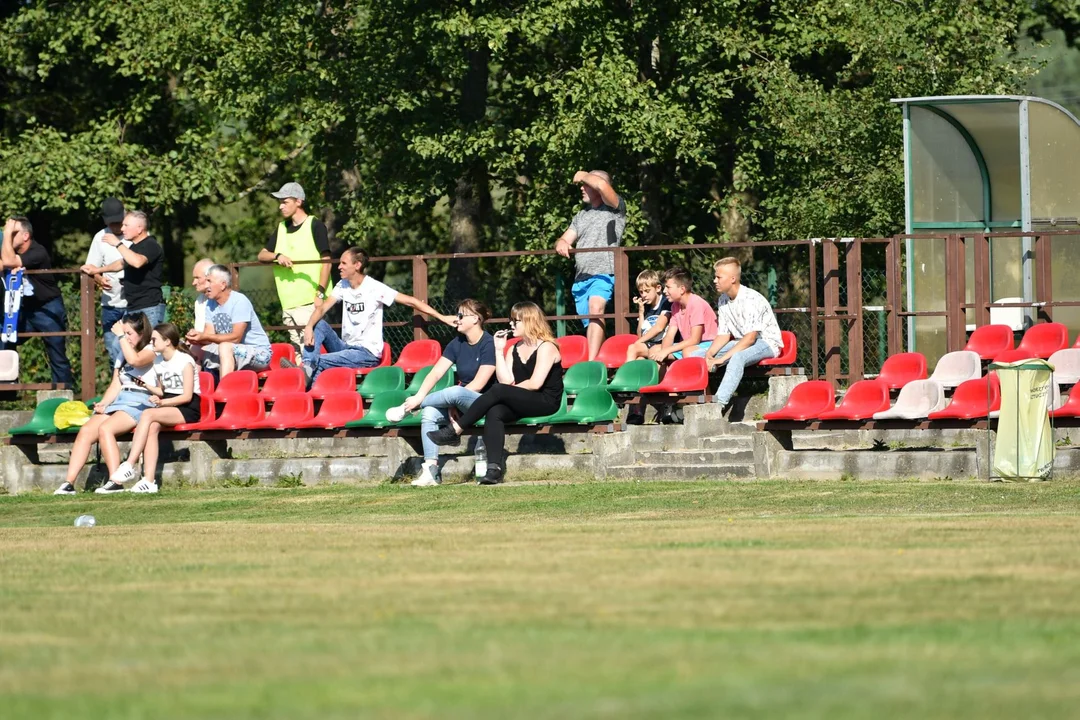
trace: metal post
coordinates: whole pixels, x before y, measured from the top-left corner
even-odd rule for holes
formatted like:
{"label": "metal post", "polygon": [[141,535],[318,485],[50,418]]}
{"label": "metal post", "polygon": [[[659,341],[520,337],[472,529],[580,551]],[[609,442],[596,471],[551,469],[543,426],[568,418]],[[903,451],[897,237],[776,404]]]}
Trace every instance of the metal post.
{"label": "metal post", "polygon": [[963,307],[965,300],[965,261],[963,240],[958,234],[951,234],[946,237],[945,256],[946,290],[945,299],[947,351],[961,350],[965,345],[966,317]]}
{"label": "metal post", "polygon": [[847,304],[847,313],[854,318],[848,321],[848,373],[850,382],[864,378],[863,298],[862,285],[861,239],[857,238],[848,245],[846,255]]}
{"label": "metal post", "polygon": [[[427,262],[423,255],[414,255],[412,259],[412,296],[428,304],[428,271]],[[425,329],[425,322],[423,316],[418,312],[414,312],[412,320],[414,340],[426,339],[428,336]]]}
{"label": "metal post", "polygon": [[841,342],[841,321],[833,316],[838,315],[840,294],[839,285],[839,254],[835,242],[825,239],[822,243],[823,257],[824,299],[825,320],[826,380],[835,384],[842,372]]}
{"label": "metal post", "polygon": [[615,268],[616,272],[615,281],[614,306],[615,319],[614,328],[615,334],[630,334],[630,325],[627,313],[631,298],[629,280],[629,259],[623,248],[618,246],[615,250]]}
{"label": "metal post", "polygon": [[1052,275],[1052,235],[1040,235],[1035,238],[1034,247],[1036,266],[1036,300],[1040,303],[1045,303],[1036,309],[1038,321],[1052,322],[1053,318],[1053,309],[1051,304],[1053,300]]}
{"label": "metal post", "polygon": [[809,269],[810,281],[809,298],[810,320],[811,356],[812,378],[816,380],[820,379],[819,370],[818,308],[817,291],[818,292],[816,247],[814,241],[807,244],[809,255]]}
{"label": "metal post", "polygon": [[991,271],[990,256],[990,240],[985,233],[971,237],[974,244],[974,291],[975,313],[975,323],[977,327],[989,324],[990,320],[989,304],[990,300]]}
{"label": "metal post", "polygon": [[[88,401],[96,395],[96,329],[94,284],[90,277],[80,272],[80,313],[81,327],[80,332],[81,382],[81,400]],[[110,332],[110,328],[102,328],[103,332]]]}
{"label": "metal post", "polygon": [[[555,315],[560,316],[565,315],[565,282],[562,274],[556,274],[555,283]],[[556,323],[556,336],[563,337],[566,333],[565,320],[558,320]]]}
{"label": "metal post", "polygon": [[888,308],[885,320],[889,355],[897,354],[902,351],[902,318],[901,314],[903,306],[901,269],[902,261],[900,240],[894,236],[890,240],[886,247],[886,291]]}

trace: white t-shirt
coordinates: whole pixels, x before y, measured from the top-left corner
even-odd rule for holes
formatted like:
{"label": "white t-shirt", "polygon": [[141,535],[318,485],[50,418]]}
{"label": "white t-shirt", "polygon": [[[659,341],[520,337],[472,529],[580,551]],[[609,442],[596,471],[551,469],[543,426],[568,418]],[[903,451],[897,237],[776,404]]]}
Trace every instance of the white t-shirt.
{"label": "white t-shirt", "polygon": [[358,288],[354,288],[345,280],[340,281],[333,289],[331,295],[342,303],[342,339],[347,345],[363,347],[377,357],[381,357],[383,350],[383,308],[393,304],[397,295],[397,291],[370,277],[365,277]]}
{"label": "white t-shirt", "polygon": [[741,285],[734,301],[725,292],[719,296],[717,312],[718,335],[731,335],[736,341],[752,331],[757,332],[773,351],[773,357],[778,357],[782,344],[782,338],[775,315],[767,299],[757,291]]}
{"label": "white t-shirt", "polygon": [[117,360],[114,367],[119,371],[119,375],[122,390],[146,391],[146,388],[134,382],[131,378],[134,377],[141,379],[146,385],[155,385],[157,381],[154,369],[154,365],[149,365],[139,368],[134,367],[125,361],[122,355]]}
{"label": "white t-shirt", "polygon": [[157,355],[153,368],[158,377],[159,385],[163,390],[166,396],[174,396],[183,394],[183,372],[185,367],[192,366],[194,373],[194,380],[193,393],[198,396],[200,392],[199,370],[192,356],[184,352],[176,351],[171,360],[166,361],[162,355]]}
{"label": "white t-shirt", "polygon": [[[107,228],[101,230],[93,237],[86,261],[86,264],[96,267],[102,267],[123,259],[117,248],[107,244],[103,240],[104,235],[113,232]],[[111,288],[102,290],[102,304],[109,307],[120,309],[127,307],[127,301],[124,296],[121,282],[124,276],[124,271],[122,270],[104,273],[104,277],[109,281]],[[121,242],[127,247],[131,246],[131,242],[121,238]]]}
{"label": "white t-shirt", "polygon": [[205,328],[206,322],[206,311],[208,300],[205,294],[199,293],[196,297],[194,304],[194,318],[193,327],[197,329],[201,332]]}

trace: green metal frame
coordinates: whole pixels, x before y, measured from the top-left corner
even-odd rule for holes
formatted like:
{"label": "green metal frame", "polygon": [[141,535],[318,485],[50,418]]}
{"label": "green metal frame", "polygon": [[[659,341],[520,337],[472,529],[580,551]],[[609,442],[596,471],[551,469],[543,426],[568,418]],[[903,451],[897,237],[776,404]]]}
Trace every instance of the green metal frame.
{"label": "green metal frame", "polygon": [[978,166],[982,180],[983,224],[989,229],[992,216],[992,192],[990,178],[985,159],[975,139],[957,119],[945,111],[933,105],[919,105],[924,109],[938,116],[950,124],[961,136],[967,144]]}

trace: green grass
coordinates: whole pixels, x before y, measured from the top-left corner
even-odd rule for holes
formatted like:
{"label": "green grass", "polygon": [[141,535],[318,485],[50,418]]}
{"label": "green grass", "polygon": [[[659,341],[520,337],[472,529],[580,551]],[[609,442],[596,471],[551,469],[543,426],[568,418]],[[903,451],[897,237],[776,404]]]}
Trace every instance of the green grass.
{"label": "green grass", "polygon": [[[1072,717],[1080,697],[1080,542],[1076,528],[1080,483],[1031,484],[780,482],[536,484],[496,488],[457,486],[421,491],[402,486],[187,490],[152,496],[54,498],[38,495],[0,497],[0,702],[4,717],[427,718],[920,717]],[[99,525],[89,530],[70,526],[83,511],[96,515]]]}

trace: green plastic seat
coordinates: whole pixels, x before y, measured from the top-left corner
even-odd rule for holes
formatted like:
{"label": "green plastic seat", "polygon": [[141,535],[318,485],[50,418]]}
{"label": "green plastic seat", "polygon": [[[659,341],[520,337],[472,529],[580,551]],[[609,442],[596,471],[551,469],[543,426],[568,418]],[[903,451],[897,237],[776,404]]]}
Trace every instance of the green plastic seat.
{"label": "green plastic seat", "polygon": [[565,420],[554,420],[550,422],[569,422],[581,424],[588,424],[613,421],[619,416],[619,407],[615,402],[608,390],[603,387],[591,387],[583,390],[577,395],[576,399]]}
{"label": "green plastic seat", "polygon": [[619,367],[607,388],[608,392],[636,393],[643,387],[657,384],[659,380],[659,365],[654,361],[647,359],[638,359],[626,363]]}
{"label": "green plastic seat", "polygon": [[8,431],[10,435],[37,435],[41,436],[54,434],[58,431],[54,422],[54,416],[57,408],[67,400],[63,398],[52,398],[41,403],[35,408],[33,416],[30,421],[20,426],[13,428]]}
{"label": "green plastic seat", "polygon": [[561,398],[560,408],[554,413],[550,415],[524,418],[519,419],[515,424],[526,425],[536,425],[549,424],[552,422],[551,418],[555,418],[567,415],[567,396],[564,391]]}
{"label": "green plastic seat", "polygon": [[345,428],[359,428],[372,427],[377,428],[390,427],[394,425],[386,419],[386,410],[403,404],[408,395],[403,389],[386,391],[378,395],[373,399],[370,408],[366,410],[362,418],[346,423]]}
{"label": "green plastic seat", "polygon": [[592,387],[604,387],[607,379],[607,369],[603,363],[596,361],[586,361],[574,364],[566,372],[563,379],[564,387],[566,394],[571,397],[575,396],[585,389]]}
{"label": "green plastic seat", "polygon": [[[418,393],[421,386],[433,368],[433,366],[429,366],[420,369],[417,373],[414,374],[405,391],[410,395],[414,395]],[[430,392],[434,393],[448,388],[455,384],[455,373],[451,367],[435,385]]]}
{"label": "green plastic seat", "polygon": [[383,393],[405,390],[405,377],[404,372],[401,368],[392,366],[376,367],[368,373],[357,390],[364,399],[371,399]]}

